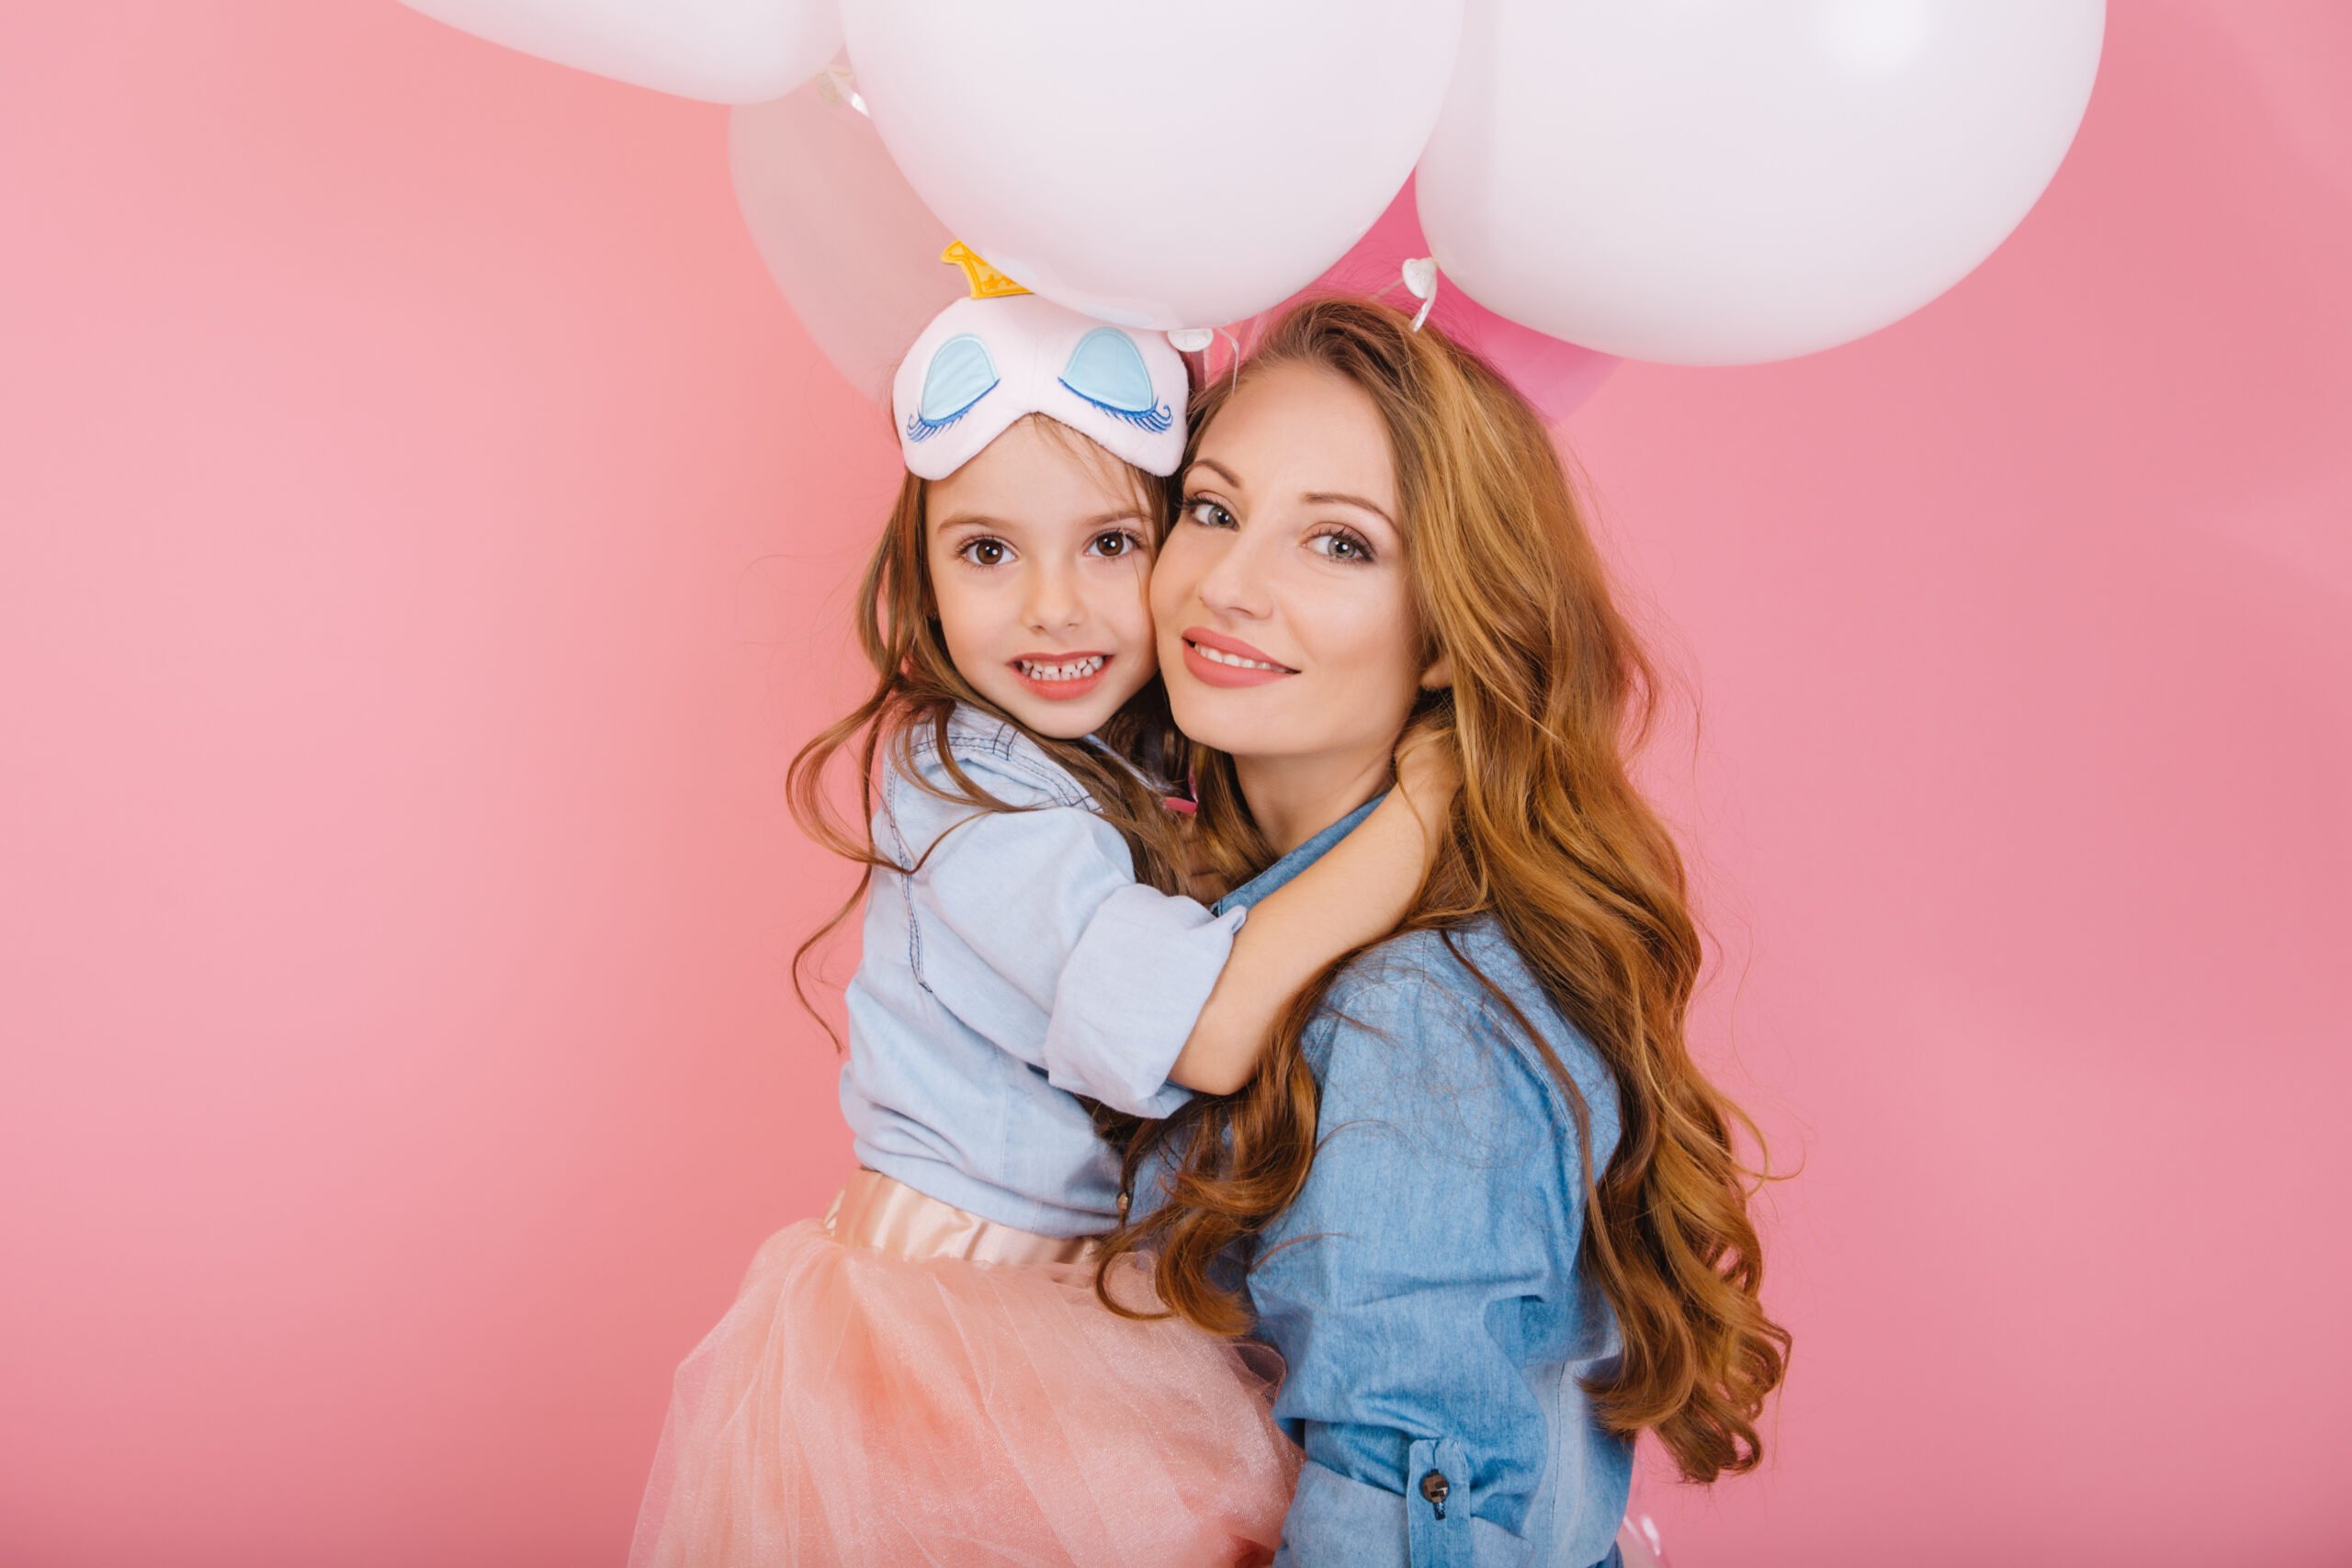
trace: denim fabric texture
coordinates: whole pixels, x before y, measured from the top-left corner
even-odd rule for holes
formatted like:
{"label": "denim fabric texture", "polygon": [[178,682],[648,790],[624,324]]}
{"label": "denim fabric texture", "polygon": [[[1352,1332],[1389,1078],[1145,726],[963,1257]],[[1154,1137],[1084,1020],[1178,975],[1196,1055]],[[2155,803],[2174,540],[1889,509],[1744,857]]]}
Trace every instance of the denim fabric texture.
{"label": "denim fabric texture", "polygon": [[[1618,1141],[1617,1102],[1611,1077],[1588,1042],[1551,1002],[1491,917],[1448,932],[1409,932],[1374,948],[1340,976],[1302,1041],[1321,1089],[1317,1155],[1304,1190],[1244,1262],[1260,1337],[1282,1352],[1288,1369],[1274,1411],[1307,1457],[1277,1562],[1294,1568],[1406,1563],[1417,1568],[1586,1568],[1609,1559],[1628,1495],[1632,1445],[1598,1426],[1577,1379],[1612,1367],[1621,1344],[1607,1301],[1577,1265],[1586,1209],[1585,1150],[1600,1171]],[[1367,803],[1219,903],[1222,914],[1245,908],[1308,866],[1369,813]],[[1585,1112],[1581,1135],[1577,1105],[1518,1020],[1521,1017],[1566,1068]]]}
{"label": "denim fabric texture", "polygon": [[[967,708],[952,717],[948,749],[968,778],[1018,810],[996,814],[932,794],[895,769],[886,775],[873,825],[876,847],[904,871],[876,871],[866,901],[862,960],[847,991],[851,1042],[839,1097],[861,1163],[967,1212],[1057,1237],[1105,1232],[1115,1223],[1119,1167],[1078,1095],[1136,1115],[1167,1116],[1188,1098],[1166,1077],[1220,973],[1244,911],[1215,915],[1197,901],[1161,894],[1136,881],[1125,841],[1096,814],[1085,788],[1014,726]],[[910,761],[921,779],[952,791],[952,782],[929,734],[917,736]]]}

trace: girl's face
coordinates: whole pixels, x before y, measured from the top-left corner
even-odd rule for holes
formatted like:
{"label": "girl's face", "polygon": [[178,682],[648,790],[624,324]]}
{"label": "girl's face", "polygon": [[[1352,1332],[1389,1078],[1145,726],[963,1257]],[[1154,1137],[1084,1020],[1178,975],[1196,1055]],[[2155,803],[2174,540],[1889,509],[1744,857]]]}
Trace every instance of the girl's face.
{"label": "girl's face", "polygon": [[1145,495],[1127,467],[1092,443],[1038,416],[1019,421],[951,475],[930,485],[927,504],[927,564],[944,642],[958,671],[980,694],[1033,732],[1057,739],[1076,739],[1095,731],[1151,678],[1158,668],[1147,591],[1156,519],[1145,514]]}
{"label": "girl's face", "polygon": [[1283,365],[1250,377],[1212,419],[1182,479],[1183,506],[1153,574],[1151,600],[1174,719],[1188,737],[1249,763],[1296,762],[1330,776],[1351,777],[1385,764],[1424,683],[1419,627],[1397,514],[1393,451],[1372,398],[1343,377],[1314,366]]}

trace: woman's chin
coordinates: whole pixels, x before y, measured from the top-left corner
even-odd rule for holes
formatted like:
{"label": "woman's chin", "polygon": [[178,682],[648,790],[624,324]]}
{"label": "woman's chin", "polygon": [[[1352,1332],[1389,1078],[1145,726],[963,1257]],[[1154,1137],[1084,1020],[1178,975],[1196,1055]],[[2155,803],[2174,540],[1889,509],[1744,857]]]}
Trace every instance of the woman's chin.
{"label": "woman's chin", "polygon": [[1238,696],[1247,699],[1253,694],[1218,691],[1186,682],[1193,689],[1181,692],[1176,679],[1168,682],[1171,716],[1184,737],[1196,743],[1234,757],[1255,757],[1293,749],[1280,739],[1286,730],[1295,731],[1295,725],[1283,725],[1281,713],[1271,704],[1233,701]]}

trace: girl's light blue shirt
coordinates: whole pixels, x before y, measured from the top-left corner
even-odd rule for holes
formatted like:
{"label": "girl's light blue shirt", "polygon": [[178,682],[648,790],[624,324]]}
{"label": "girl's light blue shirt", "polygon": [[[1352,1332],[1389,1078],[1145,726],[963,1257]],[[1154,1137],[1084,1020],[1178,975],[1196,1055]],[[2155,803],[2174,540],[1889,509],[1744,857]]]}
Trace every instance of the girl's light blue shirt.
{"label": "girl's light blue shirt", "polygon": [[[1577,1380],[1612,1368],[1621,1344],[1608,1303],[1577,1263],[1586,1215],[1585,1154],[1600,1173],[1617,1145],[1618,1104],[1611,1077],[1590,1044],[1555,1007],[1490,917],[1453,931],[1396,936],[1357,960],[1334,983],[1301,1041],[1320,1089],[1317,1150],[1302,1194],[1262,1235],[1246,1279],[1261,1337],[1282,1353],[1288,1369],[1273,1410],[1307,1457],[1277,1565],[1344,1568],[1584,1568],[1609,1559],[1629,1491],[1631,1444],[1601,1428]],[[1231,894],[1217,908],[1237,911],[1287,883],[1362,821],[1369,803]],[[1563,1063],[1582,1102],[1584,1120],[1538,1047],[1529,1030]]]}
{"label": "girl's light blue shirt", "polygon": [[[851,1048],[840,1079],[840,1100],[861,1163],[970,1213],[1040,1234],[1061,1236],[1104,1233],[1115,1224],[1119,1168],[1079,1095],[1138,1116],[1166,1117],[1188,1097],[1166,1079],[1225,963],[1244,911],[1215,915],[1199,903],[1138,884],[1125,840],[1097,815],[1086,789],[1013,725],[962,707],[951,718],[948,749],[970,779],[1017,811],[995,813],[934,795],[894,768],[886,771],[872,830],[876,850],[907,871],[876,870],[864,913],[862,962],[847,989]],[[956,793],[931,732],[913,736],[910,762],[922,782]]]}

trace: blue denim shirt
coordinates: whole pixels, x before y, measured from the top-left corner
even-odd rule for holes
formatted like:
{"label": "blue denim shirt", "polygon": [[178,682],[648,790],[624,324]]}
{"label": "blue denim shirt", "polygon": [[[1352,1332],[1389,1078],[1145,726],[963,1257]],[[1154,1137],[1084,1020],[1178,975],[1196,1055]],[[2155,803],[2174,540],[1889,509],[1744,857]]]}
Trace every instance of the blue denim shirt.
{"label": "blue denim shirt", "polygon": [[[1553,1004],[1490,917],[1449,933],[1408,932],[1365,953],[1338,978],[1301,1042],[1320,1085],[1319,1147],[1301,1197],[1266,1232],[1246,1280],[1261,1337],[1282,1353],[1288,1368],[1274,1409],[1307,1458],[1276,1563],[1295,1568],[1409,1564],[1414,1568],[1581,1568],[1609,1559],[1630,1487],[1631,1444],[1599,1427],[1577,1379],[1612,1366],[1621,1343],[1606,1300],[1577,1264],[1587,1204],[1577,1117],[1560,1082],[1514,1019],[1478,982],[1474,964],[1562,1060],[1587,1108],[1592,1169],[1603,1170],[1618,1139],[1617,1101],[1611,1076],[1589,1043]],[[1218,905],[1220,912],[1245,908],[1297,874],[1362,821],[1369,804],[1299,847]]]}
{"label": "blue denim shirt", "polygon": [[[1015,726],[966,708],[952,717],[948,748],[967,776],[998,799],[1025,809],[998,814],[930,794],[896,768],[886,771],[872,831],[877,851],[908,871],[876,870],[864,911],[862,960],[847,989],[851,1047],[840,1080],[840,1100],[861,1163],[966,1211],[1040,1234],[1061,1236],[1107,1232],[1115,1222],[1120,1168],[1077,1095],[1138,1115],[1167,1116],[1188,1097],[1166,1077],[1215,985],[1244,911],[1221,914],[1136,882],[1125,841],[1096,814],[1086,789]],[[914,735],[909,761],[921,778],[953,790],[929,730]]]}

